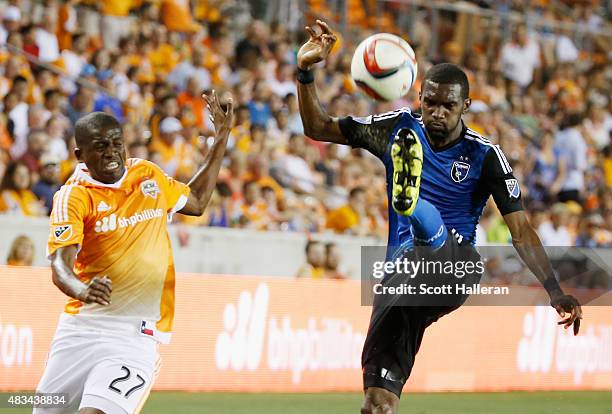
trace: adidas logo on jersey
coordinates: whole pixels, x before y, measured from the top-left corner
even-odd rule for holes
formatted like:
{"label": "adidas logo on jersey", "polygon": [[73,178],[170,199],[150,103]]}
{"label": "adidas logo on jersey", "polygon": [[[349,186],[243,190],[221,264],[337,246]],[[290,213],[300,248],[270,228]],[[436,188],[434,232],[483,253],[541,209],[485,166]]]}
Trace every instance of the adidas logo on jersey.
{"label": "adidas logo on jersey", "polygon": [[110,206],[102,200],[98,205],[97,207],[97,211],[100,212],[105,212],[110,210]]}

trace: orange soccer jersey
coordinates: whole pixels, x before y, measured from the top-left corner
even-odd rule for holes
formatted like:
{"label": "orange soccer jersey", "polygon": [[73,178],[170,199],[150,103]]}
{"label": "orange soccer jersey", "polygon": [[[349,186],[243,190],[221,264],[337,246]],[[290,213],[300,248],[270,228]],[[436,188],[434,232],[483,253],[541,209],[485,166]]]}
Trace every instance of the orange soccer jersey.
{"label": "orange soccer jersey", "polygon": [[145,160],[128,159],[124,176],[115,184],[105,184],[97,181],[90,176],[84,164],[78,164],[73,174],[63,187],[55,194],[50,220],[51,228],[47,253],[50,257],[60,247],[77,244],[79,248],[73,271],[85,282],[96,276],[107,276],[112,280],[113,288],[110,305],[85,304],[75,299],[69,299],[64,312],[71,314],[135,317],[155,322],[158,333],[168,338],[172,327],[174,311],[174,268],[170,242],[167,230],[167,223],[172,214],[184,207],[190,192],[189,187],[169,177],[155,164]]}

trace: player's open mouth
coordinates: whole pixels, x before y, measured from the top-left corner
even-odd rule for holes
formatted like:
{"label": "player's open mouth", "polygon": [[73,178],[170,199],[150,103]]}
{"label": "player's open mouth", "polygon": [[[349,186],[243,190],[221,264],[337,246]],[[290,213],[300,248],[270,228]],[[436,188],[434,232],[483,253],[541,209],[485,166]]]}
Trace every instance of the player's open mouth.
{"label": "player's open mouth", "polygon": [[107,163],[105,167],[106,170],[114,170],[118,168],[119,168],[120,164],[116,161],[112,161],[112,162]]}

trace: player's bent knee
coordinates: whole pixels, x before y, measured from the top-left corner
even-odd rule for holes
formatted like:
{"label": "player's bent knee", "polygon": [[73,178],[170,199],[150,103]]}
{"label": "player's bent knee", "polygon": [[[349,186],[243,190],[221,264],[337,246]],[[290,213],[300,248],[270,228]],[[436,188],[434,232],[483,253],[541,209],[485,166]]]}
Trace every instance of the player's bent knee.
{"label": "player's bent knee", "polygon": [[399,403],[399,398],[393,393],[383,388],[371,387],[366,390],[364,403],[361,409],[361,414],[396,414]]}

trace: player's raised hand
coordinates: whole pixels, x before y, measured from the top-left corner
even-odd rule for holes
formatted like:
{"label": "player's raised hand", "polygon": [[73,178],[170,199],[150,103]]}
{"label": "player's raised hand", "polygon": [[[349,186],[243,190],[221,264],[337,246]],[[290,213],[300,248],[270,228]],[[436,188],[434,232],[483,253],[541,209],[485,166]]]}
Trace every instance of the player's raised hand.
{"label": "player's raised hand", "polygon": [[299,50],[297,56],[297,64],[300,69],[307,70],[314,64],[326,59],[337,39],[336,35],[334,34],[326,23],[320,20],[316,20],[316,24],[314,27],[306,26],[305,29],[309,35],[309,39]]}
{"label": "player's raised hand", "polygon": [[573,325],[574,336],[578,334],[582,317],[582,312],[581,307],[577,299],[570,295],[559,295],[551,300],[551,306],[554,307],[562,318],[568,315],[566,319],[558,322],[559,325],[564,325],[565,330],[566,329]]}
{"label": "player's raised hand", "polygon": [[112,289],[112,281],[108,277],[105,276],[101,277],[94,277],[87,286],[76,298],[86,303],[97,303],[105,306],[110,304]]}
{"label": "player's raised hand", "polygon": [[224,130],[225,132],[229,132],[233,125],[233,119],[234,115],[233,108],[233,101],[231,97],[228,100],[225,110],[221,106],[220,102],[215,90],[213,90],[209,95],[203,94],[202,96],[207,105],[207,108],[210,114],[209,116],[214,125],[217,134]]}

